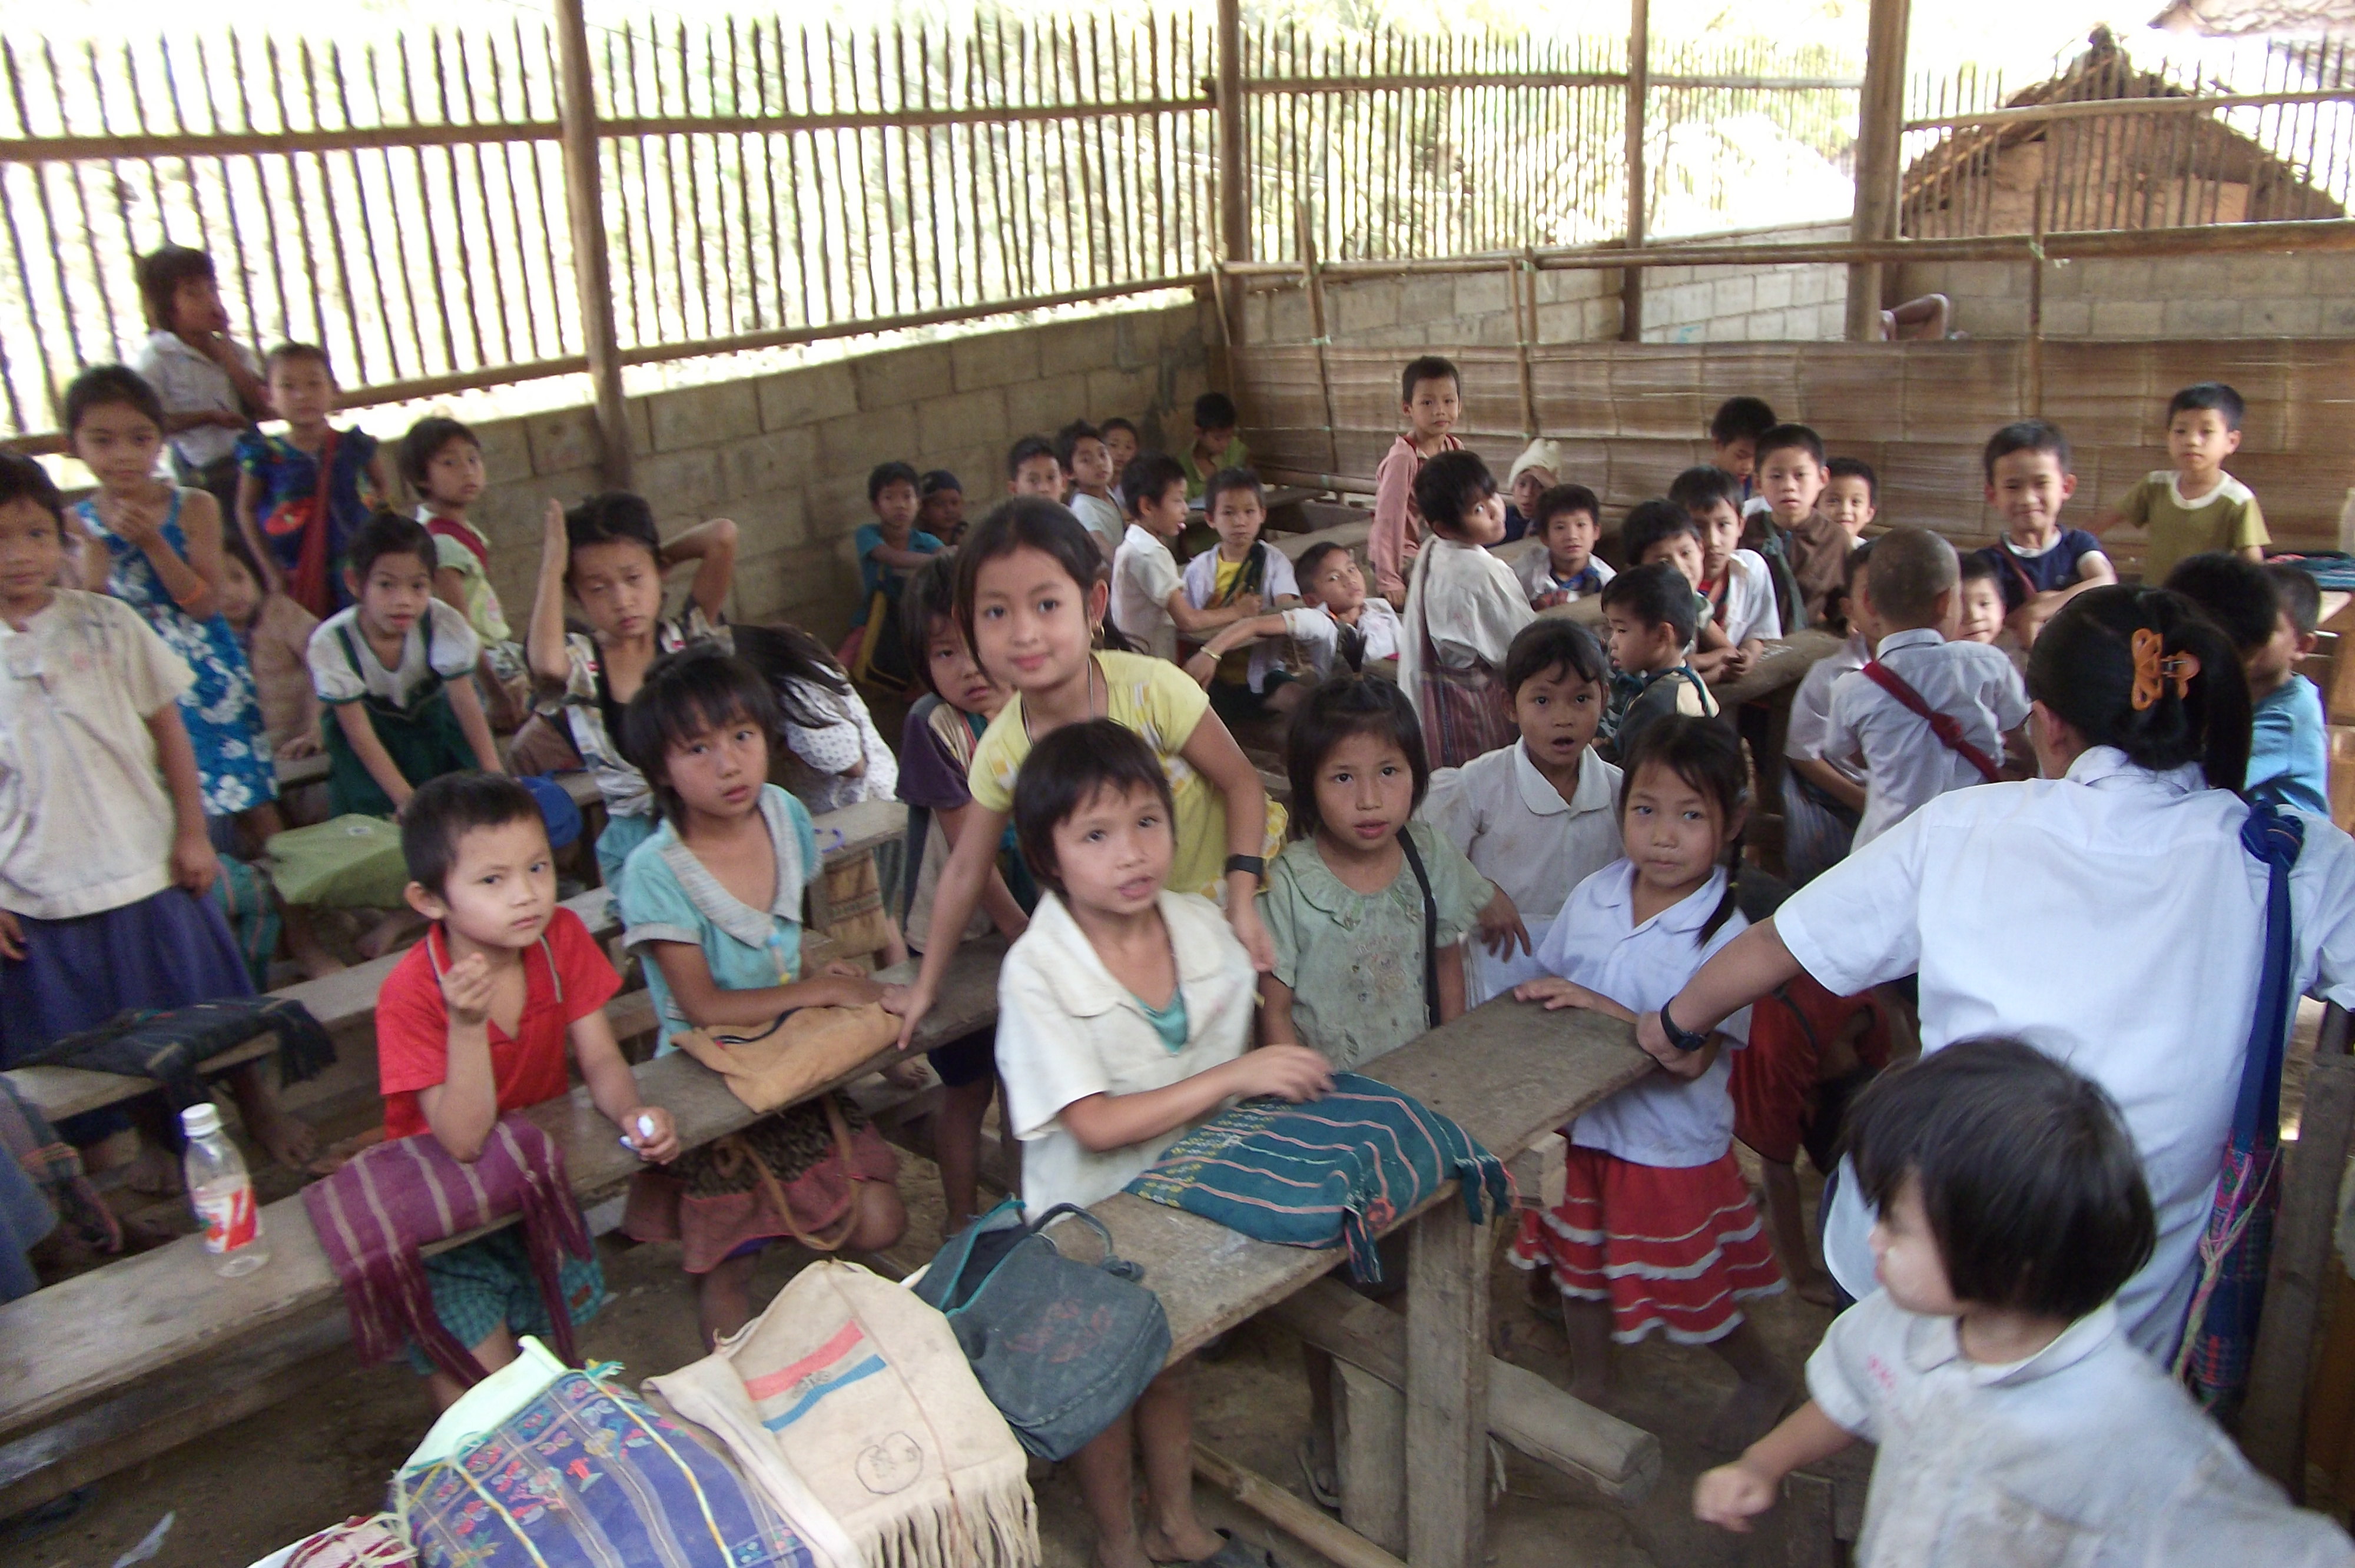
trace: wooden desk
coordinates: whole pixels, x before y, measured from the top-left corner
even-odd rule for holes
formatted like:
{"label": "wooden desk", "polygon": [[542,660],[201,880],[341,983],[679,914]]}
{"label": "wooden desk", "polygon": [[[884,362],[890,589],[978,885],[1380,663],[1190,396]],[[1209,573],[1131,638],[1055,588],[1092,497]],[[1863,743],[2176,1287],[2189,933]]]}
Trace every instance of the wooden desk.
{"label": "wooden desk", "polygon": [[1765,697],[1798,683],[1816,662],[1838,651],[1843,640],[1819,629],[1806,629],[1783,639],[1767,641],[1755,668],[1738,680],[1710,688],[1722,708],[1728,709]]}

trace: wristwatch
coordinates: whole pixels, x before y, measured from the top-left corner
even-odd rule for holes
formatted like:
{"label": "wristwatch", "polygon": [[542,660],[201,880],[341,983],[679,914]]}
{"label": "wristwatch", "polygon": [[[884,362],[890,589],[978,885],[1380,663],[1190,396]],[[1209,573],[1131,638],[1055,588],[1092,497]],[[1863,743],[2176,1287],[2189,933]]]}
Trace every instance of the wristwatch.
{"label": "wristwatch", "polygon": [[1678,1050],[1688,1053],[1697,1052],[1708,1043],[1709,1032],[1691,1032],[1682,1028],[1674,1022],[1664,1002],[1658,1013],[1661,1027],[1669,1043]]}
{"label": "wristwatch", "polygon": [[1225,861],[1224,872],[1227,875],[1240,872],[1247,873],[1263,881],[1265,879],[1265,860],[1260,856],[1242,854],[1230,854]]}

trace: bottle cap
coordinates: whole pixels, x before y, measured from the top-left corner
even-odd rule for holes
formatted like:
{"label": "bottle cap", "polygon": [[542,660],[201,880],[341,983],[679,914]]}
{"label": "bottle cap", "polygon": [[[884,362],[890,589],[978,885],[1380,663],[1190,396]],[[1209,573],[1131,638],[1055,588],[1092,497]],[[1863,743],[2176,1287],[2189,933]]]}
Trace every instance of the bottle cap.
{"label": "bottle cap", "polygon": [[184,1132],[192,1139],[207,1138],[218,1134],[221,1129],[218,1107],[209,1102],[186,1107],[180,1115]]}

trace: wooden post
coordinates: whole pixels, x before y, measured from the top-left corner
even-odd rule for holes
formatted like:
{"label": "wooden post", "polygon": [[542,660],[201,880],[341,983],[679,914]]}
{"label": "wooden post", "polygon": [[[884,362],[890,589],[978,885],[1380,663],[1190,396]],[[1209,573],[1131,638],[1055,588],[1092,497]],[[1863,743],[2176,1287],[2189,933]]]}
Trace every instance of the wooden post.
{"label": "wooden post", "polygon": [[1460,1202],[1445,1199],[1426,1212],[1412,1226],[1409,1253],[1406,1452],[1412,1457],[1407,1474],[1408,1558],[1417,1568],[1483,1568],[1487,1470],[1489,1225],[1472,1224]]}
{"label": "wooden post", "polygon": [[2041,417],[2043,410],[2043,294],[2046,265],[2043,255],[2045,194],[2041,185],[2035,195],[2032,220],[2032,246],[2024,371],[2028,384],[2025,406],[2030,416]]}
{"label": "wooden post", "polygon": [[1539,435],[1535,399],[1531,345],[1537,334],[1537,305],[1533,253],[1526,248],[1521,258],[1508,269],[1507,279],[1512,295],[1517,333],[1521,408],[1525,440],[1534,440]]}
{"label": "wooden post", "polygon": [[[1625,106],[1625,154],[1628,206],[1625,245],[1630,249],[1640,249],[1646,240],[1648,184],[1645,147],[1646,105],[1649,85],[1648,0],[1630,0],[1627,86]],[[1644,272],[1639,267],[1622,271],[1622,342],[1642,341]]]}
{"label": "wooden post", "polygon": [[1239,261],[1252,260],[1253,254],[1251,232],[1250,162],[1247,143],[1247,107],[1244,100],[1239,0],[1219,0],[1217,17],[1218,48],[1217,107],[1221,234],[1226,260]]}
{"label": "wooden post", "polygon": [[1328,450],[1328,469],[1337,472],[1339,467],[1337,424],[1327,352],[1329,337],[1326,294],[1308,203],[1305,193],[1295,200],[1295,227],[1304,288],[1310,311],[1312,340],[1316,349],[1318,378]]}
{"label": "wooden post", "polygon": [[593,77],[586,32],[583,0],[557,0],[556,12],[561,77],[559,98],[560,136],[576,274],[587,359],[594,390],[602,478],[611,488],[629,489],[632,482],[633,456],[623,397],[602,198]]}
{"label": "wooden post", "polygon": [[[1856,160],[1856,191],[1851,238],[1859,241],[1894,239],[1897,232],[1898,193],[1910,0],[1870,0],[1867,54]],[[1846,327],[1850,341],[1879,340],[1882,268],[1877,263],[1862,263],[1849,268]]]}
{"label": "wooden post", "polygon": [[2355,1060],[2341,1054],[2318,1055],[2308,1076],[2297,1141],[2282,1149],[2280,1208],[2275,1221],[2265,1298],[2236,1434],[2252,1465],[2284,1486],[2295,1501],[2305,1499],[2306,1442],[2311,1374],[2335,1290],[2331,1233],[2355,1116]]}

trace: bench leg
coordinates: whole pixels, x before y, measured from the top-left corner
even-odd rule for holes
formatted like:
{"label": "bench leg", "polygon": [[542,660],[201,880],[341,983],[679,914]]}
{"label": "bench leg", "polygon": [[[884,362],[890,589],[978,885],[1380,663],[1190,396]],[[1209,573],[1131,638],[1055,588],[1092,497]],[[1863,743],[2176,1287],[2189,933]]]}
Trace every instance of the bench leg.
{"label": "bench leg", "polygon": [[1414,1222],[1410,1234],[1406,1433],[1409,1560],[1418,1568],[1483,1568],[1487,1474],[1489,1225],[1472,1224],[1460,1202],[1444,1199]]}
{"label": "bench leg", "polygon": [[1403,1479],[1408,1472],[1405,1444],[1405,1397],[1370,1372],[1337,1360],[1332,1364],[1335,1417],[1336,1473],[1342,1499],[1341,1518],[1346,1526],[1388,1551],[1397,1552],[1408,1549]]}

